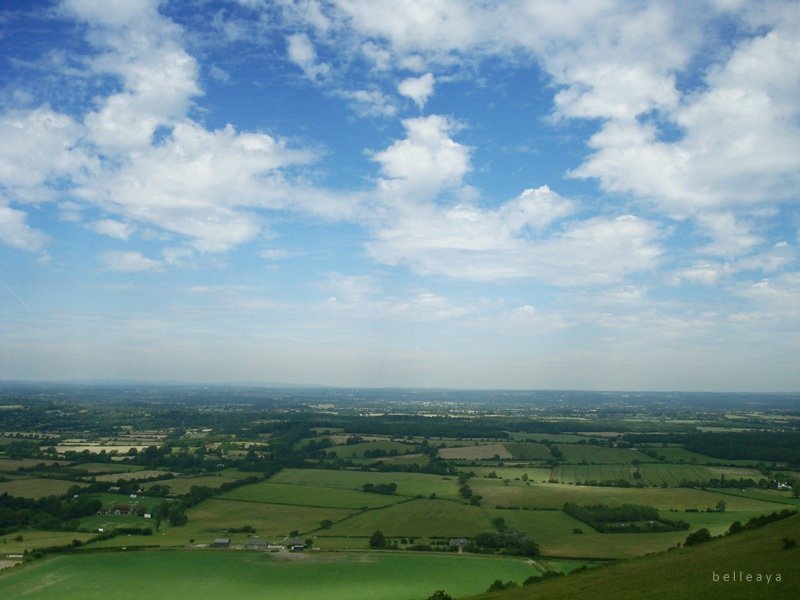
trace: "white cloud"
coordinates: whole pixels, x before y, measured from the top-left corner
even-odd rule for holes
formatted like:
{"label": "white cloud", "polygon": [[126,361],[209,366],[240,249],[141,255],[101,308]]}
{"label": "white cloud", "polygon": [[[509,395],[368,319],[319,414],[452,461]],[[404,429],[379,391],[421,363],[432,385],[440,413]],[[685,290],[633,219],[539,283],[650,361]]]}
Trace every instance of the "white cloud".
{"label": "white cloud", "polygon": [[87,227],[97,233],[121,240],[126,240],[135,232],[136,228],[130,224],[112,219],[104,219],[89,223]]}
{"label": "white cloud", "polygon": [[435,81],[434,77],[431,73],[427,73],[419,77],[413,77],[403,80],[398,86],[399,93],[413,100],[420,109],[423,108],[428,99],[433,94]]}
{"label": "white cloud", "polygon": [[420,199],[429,198],[435,195],[444,188],[458,186],[469,168],[470,152],[468,148],[453,141],[449,136],[454,127],[453,123],[446,118],[438,115],[403,120],[407,137],[394,143],[386,149],[375,154],[373,158],[381,165],[381,171],[387,177],[380,182],[384,191],[406,195],[406,200],[411,200],[411,196]]}
{"label": "white cloud", "polygon": [[68,116],[55,112],[46,106],[35,109],[19,111],[13,110],[0,115],[0,182],[15,199],[28,199],[37,200],[48,194],[41,186],[50,178],[68,173],[83,162],[82,153],[71,150],[80,135],[80,126]]}
{"label": "white cloud", "polygon": [[99,257],[106,270],[113,271],[129,272],[148,271],[158,271],[162,269],[161,262],[144,256],[141,252],[131,251],[108,251],[100,254]]}
{"label": "white cloud", "polygon": [[361,90],[340,90],[335,94],[347,100],[352,108],[359,116],[366,117],[393,117],[397,112],[397,107],[393,99],[377,89],[365,89]]}
{"label": "white cloud", "polygon": [[43,248],[47,241],[47,236],[41,232],[30,227],[25,220],[27,216],[25,212],[13,209],[7,206],[0,205],[0,243],[23,250],[30,251],[37,251]]}
{"label": "white cloud", "polygon": [[326,63],[321,63],[317,61],[317,53],[308,35],[304,33],[298,33],[287,36],[287,50],[290,60],[298,66],[305,74],[309,79],[314,80],[327,76],[330,71],[330,66]]}

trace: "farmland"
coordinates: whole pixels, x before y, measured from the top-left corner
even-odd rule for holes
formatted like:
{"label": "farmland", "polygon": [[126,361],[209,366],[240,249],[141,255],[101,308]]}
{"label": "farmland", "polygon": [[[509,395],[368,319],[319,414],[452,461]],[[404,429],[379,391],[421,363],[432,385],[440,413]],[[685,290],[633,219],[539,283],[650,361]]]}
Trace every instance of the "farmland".
{"label": "farmland", "polygon": [[[0,576],[0,589],[6,596],[36,600],[83,600],[89,596],[113,599],[131,599],[130,590],[135,589],[137,596],[157,599],[192,598],[199,600],[232,597],[239,599],[280,599],[315,600],[322,598],[333,600],[390,600],[425,597],[443,586],[461,596],[482,592],[495,579],[522,581],[537,570],[519,559],[502,559],[465,556],[431,556],[384,554],[343,554],[278,558],[264,554],[191,551],[163,551],[62,556]],[[192,577],[176,577],[176,573],[194,573]]]}
{"label": "farmland", "polygon": [[[647,421],[647,407],[634,409],[628,417],[603,420],[590,411],[571,421],[576,409],[552,408],[548,420],[517,406],[493,407],[487,416],[473,406],[462,411],[455,403],[439,415],[429,407],[403,406],[402,413],[349,408],[317,414],[307,407],[274,409],[245,404],[204,406],[147,404],[153,420],[142,417],[141,406],[122,404],[83,407],[81,427],[47,434],[50,447],[31,437],[0,448],[0,497],[3,533],[0,557],[27,552],[24,563],[0,577],[0,594],[29,586],[33,598],[68,597],[81,587],[94,590],[76,565],[99,565],[124,581],[126,564],[148,568],[154,558],[217,579],[216,566],[245,578],[236,593],[245,598],[260,577],[270,577],[269,592],[302,597],[306,591],[290,585],[291,574],[320,581],[317,597],[332,597],[329,588],[363,589],[393,600],[423,599],[435,589],[480,593],[495,579],[523,581],[529,574],[572,571],[604,561],[623,561],[676,548],[693,532],[706,529],[712,537],[726,534],[734,523],[757,523],[766,515],[800,507],[796,458],[791,419],[769,420],[762,431],[749,427],[750,444],[723,437],[729,420],[738,432],[744,416],[705,410],[702,424],[719,423],[710,434],[699,433],[691,419]],[[600,512],[630,505],[659,513],[649,521],[616,523],[613,531],[563,506],[568,503]],[[151,444],[142,450],[120,456],[59,453],[58,447],[122,442]],[[408,588],[372,586],[367,573],[404,573],[415,579]],[[19,430],[34,430],[38,404],[19,402],[30,414],[9,408]],[[438,584],[417,574],[421,564],[433,564],[429,576],[446,578]],[[38,587],[25,578],[41,569],[50,584]],[[269,542],[276,552],[244,552],[245,546],[262,547]],[[503,564],[512,570],[489,574],[485,566]],[[232,550],[212,548],[218,539],[229,540]],[[300,544],[306,550],[299,555],[282,548]],[[166,427],[176,416],[186,427]],[[104,423],[102,436],[91,430],[95,423]],[[128,423],[143,418],[141,433]],[[474,566],[473,584],[463,573]],[[709,455],[700,454],[706,435]],[[187,590],[199,598],[209,592]],[[523,554],[534,562],[507,556]]]}

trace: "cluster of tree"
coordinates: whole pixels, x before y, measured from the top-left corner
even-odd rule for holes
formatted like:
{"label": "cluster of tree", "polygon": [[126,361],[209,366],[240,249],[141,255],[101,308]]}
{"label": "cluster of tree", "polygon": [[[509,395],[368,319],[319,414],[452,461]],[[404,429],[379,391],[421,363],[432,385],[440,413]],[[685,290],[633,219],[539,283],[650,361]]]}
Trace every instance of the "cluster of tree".
{"label": "cluster of tree", "polygon": [[523,532],[507,526],[503,518],[495,518],[492,523],[494,530],[479,533],[464,546],[465,551],[477,553],[496,553],[517,556],[535,557],[539,552],[539,546]]}
{"label": "cluster of tree", "polygon": [[657,509],[646,505],[628,504],[616,507],[611,507],[602,505],[582,506],[572,503],[566,503],[561,509],[566,513],[591,526],[601,533],[628,533],[676,531],[688,529],[690,524],[681,520],[672,520],[661,517]]}
{"label": "cluster of tree", "polygon": [[93,515],[102,507],[100,500],[83,495],[74,498],[68,495],[60,496],[50,496],[36,499],[17,497],[4,493],[0,495],[0,534],[10,533],[24,527],[55,530],[74,530],[77,526],[75,520],[85,516]]}
{"label": "cluster of tree", "polygon": [[[599,480],[601,481],[593,480],[577,481],[576,485],[607,487],[617,487],[628,488],[633,486],[629,480],[620,478],[621,479],[607,480]],[[637,487],[642,487],[642,484],[637,484]]]}
{"label": "cluster of tree", "polygon": [[800,466],[800,432],[739,431],[735,433],[700,433],[686,436],[684,447],[688,450],[718,458],[736,460],[744,459],[771,462],[783,462]]}
{"label": "cluster of tree", "polygon": [[744,525],[738,520],[731,524],[727,533],[727,535],[735,534],[744,531],[761,528],[768,524],[797,514],[796,510],[785,509],[780,512],[774,512],[768,515],[761,515],[758,517],[753,517],[744,524]]}
{"label": "cluster of tree", "polygon": [[504,583],[501,579],[497,579],[487,588],[487,592],[491,592],[500,591],[504,590],[511,589],[518,587],[517,583],[513,581],[508,581]]}
{"label": "cluster of tree", "polygon": [[366,483],[362,485],[362,491],[369,493],[381,494],[386,495],[392,495],[396,493],[397,489],[397,484],[392,482],[393,483],[380,483],[376,484],[370,483]]}

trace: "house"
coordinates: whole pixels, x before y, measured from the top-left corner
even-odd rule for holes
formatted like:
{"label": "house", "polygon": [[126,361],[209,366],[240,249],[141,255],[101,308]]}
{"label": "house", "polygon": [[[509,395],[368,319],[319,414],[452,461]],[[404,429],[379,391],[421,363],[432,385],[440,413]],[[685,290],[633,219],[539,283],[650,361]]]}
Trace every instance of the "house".
{"label": "house", "polygon": [[262,551],[267,550],[268,542],[262,539],[258,538],[251,538],[246,541],[245,546],[246,550],[260,550]]}
{"label": "house", "polygon": [[466,538],[453,538],[449,540],[449,547],[458,549],[460,551],[467,545],[468,541]]}
{"label": "house", "polygon": [[131,506],[127,504],[117,504],[112,508],[112,512],[116,515],[124,515],[131,514]]}
{"label": "house", "polygon": [[230,545],[230,538],[215,538],[210,547],[217,548],[228,548]]}

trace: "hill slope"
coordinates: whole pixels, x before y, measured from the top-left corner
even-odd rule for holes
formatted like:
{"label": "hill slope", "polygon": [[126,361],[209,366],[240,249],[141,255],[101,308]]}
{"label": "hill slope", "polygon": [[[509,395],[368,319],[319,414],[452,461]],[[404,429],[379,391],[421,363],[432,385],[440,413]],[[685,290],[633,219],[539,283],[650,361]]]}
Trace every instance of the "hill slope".
{"label": "hill slope", "polygon": [[[594,600],[647,599],[723,598],[730,599],[800,599],[800,514],[762,528],[711,541],[700,545],[602,567],[558,579],[495,593],[485,594],[478,598],[500,600],[590,598]],[[797,547],[785,550],[782,541],[785,537],[797,539]],[[750,582],[743,580],[749,574],[753,577]],[[730,581],[723,581],[726,573]]]}

